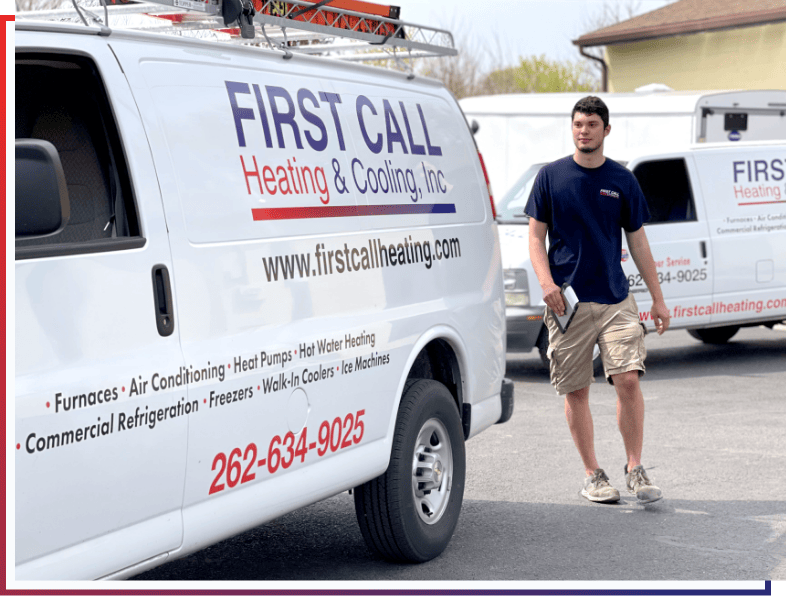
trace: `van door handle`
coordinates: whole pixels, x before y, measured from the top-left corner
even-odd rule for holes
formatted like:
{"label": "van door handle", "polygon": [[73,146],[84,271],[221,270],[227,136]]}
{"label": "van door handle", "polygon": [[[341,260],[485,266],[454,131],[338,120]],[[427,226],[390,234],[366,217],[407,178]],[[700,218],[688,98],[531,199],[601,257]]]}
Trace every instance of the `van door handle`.
{"label": "van door handle", "polygon": [[706,241],[700,241],[700,248],[701,258],[706,259],[707,257],[707,250]]}
{"label": "van door handle", "polygon": [[168,271],[165,265],[155,265],[152,270],[152,275],[156,323],[158,331],[161,336],[166,337],[172,334],[174,330],[173,306],[170,281]]}

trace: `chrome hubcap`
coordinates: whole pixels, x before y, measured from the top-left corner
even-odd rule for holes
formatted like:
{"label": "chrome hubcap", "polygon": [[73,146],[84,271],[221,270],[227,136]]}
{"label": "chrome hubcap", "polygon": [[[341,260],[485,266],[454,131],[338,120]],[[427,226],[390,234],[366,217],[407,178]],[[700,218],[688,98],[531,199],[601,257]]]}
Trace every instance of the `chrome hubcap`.
{"label": "chrome hubcap", "polygon": [[450,440],[445,426],[435,418],[427,421],[421,429],[418,435],[415,447],[412,470],[412,487],[416,508],[422,521],[428,524],[434,524],[441,518],[448,504],[452,479],[453,460]]}

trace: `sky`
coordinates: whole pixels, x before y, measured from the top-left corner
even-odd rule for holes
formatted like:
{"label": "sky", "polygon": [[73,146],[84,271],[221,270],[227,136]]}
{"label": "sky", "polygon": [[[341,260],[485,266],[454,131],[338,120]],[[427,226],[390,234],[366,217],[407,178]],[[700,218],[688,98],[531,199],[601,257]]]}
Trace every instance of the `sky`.
{"label": "sky", "polygon": [[517,63],[517,58],[544,54],[552,60],[576,61],[582,58],[571,40],[597,28],[592,26],[593,19],[603,13],[604,6],[615,9],[627,19],[629,7],[634,9],[634,14],[641,14],[655,10],[673,2],[675,0],[498,0],[494,2],[487,0],[390,0],[390,4],[401,6],[401,20],[420,25],[427,25],[447,29],[453,33],[457,47],[480,47],[488,43],[496,62],[498,56],[510,57],[507,65]]}

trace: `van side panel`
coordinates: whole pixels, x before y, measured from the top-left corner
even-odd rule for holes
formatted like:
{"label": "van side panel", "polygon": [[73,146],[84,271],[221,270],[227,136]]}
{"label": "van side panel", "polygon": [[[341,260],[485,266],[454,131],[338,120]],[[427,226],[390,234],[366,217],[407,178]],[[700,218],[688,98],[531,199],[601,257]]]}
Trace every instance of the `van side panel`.
{"label": "van side panel", "polygon": [[714,297],[712,313],[712,324],[784,319],[786,315],[786,146],[779,144],[757,146],[751,145],[694,152],[707,207],[714,254]]}
{"label": "van side panel", "polygon": [[366,69],[295,58],[285,62],[278,53],[213,52],[147,43],[144,47],[117,39],[112,42],[140,105],[157,165],[173,254],[176,309],[186,367],[219,367],[223,374],[188,384],[188,396],[200,404],[200,415],[191,418],[184,502],[184,552],[373,478],[386,470],[400,391],[418,342],[433,329],[447,328],[464,341],[451,344],[466,365],[461,378],[465,403],[474,404],[499,395],[504,365],[504,315],[498,239],[472,138],[453,99],[440,87]]}
{"label": "van side panel", "polygon": [[237,60],[230,64],[214,64],[187,56],[181,60],[146,58],[138,66],[153,100],[167,142],[171,164],[178,177],[178,198],[182,203],[188,241],[196,244],[286,237],[364,229],[400,228],[403,215],[409,227],[478,222],[485,220],[484,204],[461,198],[480,195],[481,187],[473,169],[465,168],[471,158],[465,127],[454,125],[456,107],[436,89],[397,89],[383,77],[370,93],[368,86],[348,80],[335,80],[315,72],[281,72],[276,61],[250,69]]}

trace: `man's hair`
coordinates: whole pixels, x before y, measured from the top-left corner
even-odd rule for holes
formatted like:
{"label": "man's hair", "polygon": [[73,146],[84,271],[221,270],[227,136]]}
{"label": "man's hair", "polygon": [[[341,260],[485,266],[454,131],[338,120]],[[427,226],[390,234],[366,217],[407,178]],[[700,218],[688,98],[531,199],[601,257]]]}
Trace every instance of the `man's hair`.
{"label": "man's hair", "polygon": [[571,114],[571,122],[572,122],[577,112],[588,115],[597,114],[601,119],[603,121],[604,129],[609,125],[609,111],[606,105],[599,97],[593,96],[588,96],[579,100],[575,105]]}

